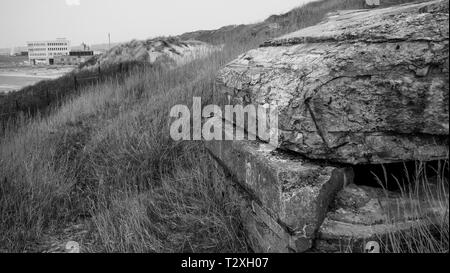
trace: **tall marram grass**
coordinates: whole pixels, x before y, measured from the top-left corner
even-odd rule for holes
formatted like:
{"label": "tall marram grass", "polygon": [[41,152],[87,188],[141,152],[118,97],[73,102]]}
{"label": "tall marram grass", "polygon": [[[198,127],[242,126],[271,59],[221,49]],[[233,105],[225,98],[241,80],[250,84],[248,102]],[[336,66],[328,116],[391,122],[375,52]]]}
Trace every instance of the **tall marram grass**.
{"label": "tall marram grass", "polygon": [[400,194],[397,199],[396,206],[387,211],[391,212],[387,216],[387,222],[394,226],[399,225],[398,217],[407,215],[410,223],[414,223],[408,228],[400,232],[393,230],[386,235],[378,238],[381,243],[381,250],[386,253],[449,253],[449,183],[448,179],[449,161],[440,161],[434,166],[424,162],[416,162],[414,170],[411,170],[405,167],[404,175],[400,177],[391,176],[383,167],[383,177],[376,176],[378,183],[384,190],[387,196],[389,193],[386,186],[388,180],[395,180]]}
{"label": "tall marram grass", "polygon": [[186,251],[205,252],[223,251],[227,252],[247,251],[243,236],[239,230],[237,214],[225,213],[224,205],[213,198],[205,170],[199,167],[207,155],[199,143],[177,143],[172,141],[169,134],[168,114],[172,105],[181,103],[190,104],[193,96],[203,96],[207,101],[214,92],[214,80],[217,70],[236,55],[235,49],[223,50],[174,69],[149,68],[133,73],[122,83],[111,81],[83,90],[81,96],[73,98],[48,116],[25,120],[19,128],[10,133],[6,133],[0,145],[0,250],[17,252],[27,250],[42,239],[43,235],[76,223],[85,218],[91,220],[90,235],[94,242],[89,251],[163,252]]}

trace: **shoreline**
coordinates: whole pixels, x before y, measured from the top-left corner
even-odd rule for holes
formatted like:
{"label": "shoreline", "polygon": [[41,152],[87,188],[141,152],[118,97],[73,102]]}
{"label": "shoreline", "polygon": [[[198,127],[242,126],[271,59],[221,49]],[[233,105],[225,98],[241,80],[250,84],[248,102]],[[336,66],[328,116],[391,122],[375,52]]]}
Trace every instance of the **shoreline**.
{"label": "shoreline", "polygon": [[56,79],[69,73],[76,69],[76,66],[42,67],[44,66],[35,67],[27,66],[22,67],[10,67],[0,68],[0,94],[3,94],[11,92],[18,91],[23,88],[37,83],[43,80],[49,80]]}

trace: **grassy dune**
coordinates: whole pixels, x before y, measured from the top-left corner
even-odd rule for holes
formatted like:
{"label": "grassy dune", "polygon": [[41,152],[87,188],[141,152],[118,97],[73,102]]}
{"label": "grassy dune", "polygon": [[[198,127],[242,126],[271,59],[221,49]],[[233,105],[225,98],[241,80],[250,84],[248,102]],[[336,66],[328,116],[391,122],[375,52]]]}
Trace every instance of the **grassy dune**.
{"label": "grassy dune", "polygon": [[[46,251],[50,246],[50,239],[63,242],[73,239],[80,242],[84,251],[129,252],[247,252],[248,248],[240,228],[239,219],[233,204],[223,203],[215,199],[208,178],[208,172],[205,168],[206,153],[200,142],[175,142],[171,140],[168,129],[168,116],[171,106],[179,103],[190,105],[193,96],[201,96],[204,104],[213,102],[215,90],[215,75],[220,68],[243,52],[258,45],[262,38],[244,42],[235,39],[236,35],[248,35],[244,33],[225,34],[227,42],[224,49],[174,69],[150,68],[137,69],[122,80],[111,78],[100,84],[87,86],[61,104],[46,110],[46,115],[37,114],[32,117],[19,117],[13,126],[8,127],[0,141],[0,252]],[[330,0],[311,4],[299,9],[300,14],[320,10],[320,15],[337,8],[352,8],[361,1]],[[315,23],[320,19],[316,17],[303,22],[304,26]],[[292,29],[286,27],[273,34],[277,36]],[[83,232],[71,232],[76,225]]]}
{"label": "grassy dune", "polygon": [[1,202],[0,210],[1,220],[0,247],[12,251],[23,251],[38,241],[42,234],[77,223],[86,217],[90,218],[89,235],[92,239],[92,249],[96,251],[240,251],[245,250],[234,215],[223,214],[223,205],[215,202],[206,180],[207,176],[201,168],[201,161],[205,159],[205,153],[199,143],[174,143],[170,138],[168,127],[168,112],[172,105],[189,101],[194,95],[213,94],[215,72],[233,55],[222,52],[172,70],[148,69],[134,73],[122,83],[113,81],[84,90],[81,95],[70,100],[45,118],[38,117],[25,121],[18,131],[6,135],[0,144]]}

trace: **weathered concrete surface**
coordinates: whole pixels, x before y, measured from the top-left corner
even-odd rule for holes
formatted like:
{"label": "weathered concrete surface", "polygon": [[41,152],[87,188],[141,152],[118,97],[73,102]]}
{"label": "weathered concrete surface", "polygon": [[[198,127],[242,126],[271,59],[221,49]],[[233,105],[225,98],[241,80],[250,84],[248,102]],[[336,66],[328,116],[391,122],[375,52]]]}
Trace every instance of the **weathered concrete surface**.
{"label": "weathered concrete surface", "polygon": [[[416,197],[406,197],[398,193],[388,192],[380,188],[373,188],[365,186],[359,186],[351,184],[337,194],[334,204],[331,209],[318,232],[315,249],[328,252],[342,252],[346,251],[359,252],[363,250],[365,243],[372,240],[379,241],[391,234],[406,232],[413,228],[439,223],[439,219],[443,217],[448,217],[448,204],[446,205],[442,202],[437,201],[439,198],[437,193],[428,192],[428,195],[434,195],[434,198],[427,197],[422,200]],[[445,194],[448,201],[448,188]],[[440,200],[446,200],[442,196]]]}
{"label": "weathered concrete surface", "polygon": [[351,168],[347,168],[319,165],[291,156],[279,151],[274,152],[266,148],[265,144],[254,141],[206,141],[205,145],[215,159],[232,175],[234,182],[247,191],[251,197],[253,203],[261,207],[260,211],[265,211],[271,217],[273,222],[280,224],[293,238],[296,251],[304,251],[310,248],[315,237],[316,232],[322,223],[328,210],[328,206],[332,200],[335,193],[347,183],[351,183],[353,178],[353,172]]}
{"label": "weathered concrete surface", "polygon": [[280,148],[298,152],[313,159],[324,159],[353,164],[366,163],[383,163],[410,160],[431,160],[444,158],[448,155],[449,113],[449,50],[448,1],[434,1],[420,4],[396,6],[384,9],[341,12],[330,17],[326,22],[265,43],[263,47],[248,52],[222,69],[218,76],[218,81],[222,86],[221,91],[231,96],[232,102],[243,104],[277,104],[279,108]]}
{"label": "weathered concrete surface", "polygon": [[240,219],[246,234],[250,248],[257,253],[285,253],[302,251],[311,247],[311,243],[298,249],[296,245],[296,237],[291,234],[262,208],[258,205],[247,191],[238,184],[233,181],[232,177],[225,172],[223,166],[218,163],[214,158],[212,158],[208,167],[210,171],[210,180],[214,187],[215,193],[218,199],[228,204],[227,208],[232,212],[238,210]]}

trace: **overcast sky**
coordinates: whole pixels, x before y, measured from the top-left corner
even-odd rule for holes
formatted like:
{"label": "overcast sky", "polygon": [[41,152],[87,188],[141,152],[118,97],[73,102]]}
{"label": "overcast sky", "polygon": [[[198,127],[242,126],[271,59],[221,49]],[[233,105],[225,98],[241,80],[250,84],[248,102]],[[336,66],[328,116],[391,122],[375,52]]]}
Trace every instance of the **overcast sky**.
{"label": "overcast sky", "polygon": [[226,25],[258,22],[273,14],[280,14],[312,0],[0,0],[0,48],[25,45],[26,41],[54,39],[60,37],[65,37],[71,40],[73,46],[78,45],[82,42],[89,44],[107,43],[107,33],[111,32],[112,42],[128,41],[134,38],[141,39],[163,35],[176,35],[184,32],[205,29],[215,29]]}

